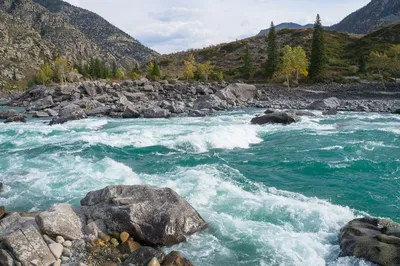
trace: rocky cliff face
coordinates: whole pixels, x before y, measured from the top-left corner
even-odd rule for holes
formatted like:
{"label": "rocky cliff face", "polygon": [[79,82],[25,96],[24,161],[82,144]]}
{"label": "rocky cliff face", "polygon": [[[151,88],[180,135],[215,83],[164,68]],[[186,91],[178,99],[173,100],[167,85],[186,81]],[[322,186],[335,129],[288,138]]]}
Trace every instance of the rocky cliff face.
{"label": "rocky cliff face", "polygon": [[375,30],[389,24],[400,22],[400,0],[372,0],[368,5],[351,14],[339,23],[331,27],[332,30],[335,30],[345,32],[361,34],[366,34],[373,30]]}
{"label": "rocky cliff face", "polygon": [[158,54],[154,51],[146,47],[130,36],[112,25],[99,16],[89,11],[75,7],[65,2],[58,0],[5,0],[0,2],[0,87],[4,87],[8,83],[28,80],[44,62],[53,60],[58,56],[65,56],[72,63],[96,57],[109,62],[115,61],[122,66],[129,66],[147,61]]}

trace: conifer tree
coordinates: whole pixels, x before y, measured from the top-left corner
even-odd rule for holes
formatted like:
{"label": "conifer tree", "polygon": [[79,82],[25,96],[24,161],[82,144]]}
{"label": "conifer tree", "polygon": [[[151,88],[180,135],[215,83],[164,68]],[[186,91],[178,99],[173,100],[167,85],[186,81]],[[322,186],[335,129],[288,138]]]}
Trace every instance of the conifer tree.
{"label": "conifer tree", "polygon": [[267,41],[268,43],[267,51],[267,55],[266,72],[266,76],[267,78],[271,78],[278,69],[279,59],[279,45],[277,40],[277,36],[274,24],[275,23],[271,22],[271,27],[270,27]]}
{"label": "conifer tree", "polygon": [[311,56],[311,61],[309,71],[309,75],[311,79],[316,79],[321,78],[326,68],[327,63],[327,59],[325,51],[324,29],[323,28],[319,14],[318,15],[314,27]]}
{"label": "conifer tree", "polygon": [[364,55],[361,55],[359,59],[358,66],[358,73],[363,74],[365,74],[367,71],[366,59]]}
{"label": "conifer tree", "polygon": [[245,52],[242,58],[243,62],[242,71],[243,77],[247,79],[252,79],[254,75],[254,73],[253,60],[250,51],[249,46],[246,46]]}

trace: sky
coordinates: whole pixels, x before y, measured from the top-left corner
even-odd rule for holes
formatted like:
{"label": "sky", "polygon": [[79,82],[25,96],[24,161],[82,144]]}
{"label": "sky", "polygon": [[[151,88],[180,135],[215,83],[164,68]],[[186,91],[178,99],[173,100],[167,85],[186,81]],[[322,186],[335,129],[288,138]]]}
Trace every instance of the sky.
{"label": "sky", "polygon": [[313,23],[318,12],[320,14],[324,25],[331,25],[337,23],[349,14],[368,4],[369,0],[65,0],[72,4],[95,12],[145,45],[163,54],[185,50],[192,48],[200,48],[257,35],[261,29],[268,28],[272,20],[276,24],[284,22],[292,22],[302,24]]}

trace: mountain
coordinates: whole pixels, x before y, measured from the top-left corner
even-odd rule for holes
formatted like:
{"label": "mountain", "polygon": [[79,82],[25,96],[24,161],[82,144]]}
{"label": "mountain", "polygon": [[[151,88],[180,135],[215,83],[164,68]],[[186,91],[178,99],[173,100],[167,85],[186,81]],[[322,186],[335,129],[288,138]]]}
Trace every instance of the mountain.
{"label": "mountain", "polygon": [[[286,29],[304,29],[313,28],[314,25],[312,24],[302,25],[290,22],[285,22],[287,23],[282,23],[275,26],[276,31],[277,30]],[[269,32],[269,28],[267,29],[261,30],[259,34],[257,35],[265,35]]]}
{"label": "mountain", "polygon": [[331,27],[331,30],[360,34],[365,34],[389,24],[400,22],[400,0],[372,0],[369,4],[348,16],[339,23]]}
{"label": "mountain", "polygon": [[65,56],[72,63],[86,61],[95,56],[109,63],[116,61],[118,65],[125,67],[131,67],[136,64],[146,62],[159,54],[143,45],[138,41],[109,23],[97,14],[74,6],[60,0],[0,0],[0,88],[10,83],[24,85],[30,80],[44,62],[51,62],[58,56]]}

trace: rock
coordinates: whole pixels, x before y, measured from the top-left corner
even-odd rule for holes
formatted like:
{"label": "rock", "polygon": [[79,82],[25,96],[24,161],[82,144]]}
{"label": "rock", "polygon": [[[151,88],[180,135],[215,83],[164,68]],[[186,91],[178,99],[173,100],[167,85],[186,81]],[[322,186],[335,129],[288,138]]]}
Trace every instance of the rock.
{"label": "rock", "polygon": [[61,244],[65,247],[71,247],[72,246],[72,242],[68,240],[66,241],[65,241]]}
{"label": "rock", "polygon": [[16,227],[11,228],[7,231],[2,233],[0,237],[0,241],[9,249],[19,262],[20,261],[23,265],[31,265],[35,262],[37,266],[38,265],[43,265],[48,266],[55,262],[56,260],[52,253],[43,239],[41,235],[32,223],[28,221]]}
{"label": "rock", "polygon": [[53,99],[51,95],[50,95],[46,97],[38,100],[34,102],[31,102],[28,108],[26,109],[29,111],[33,110],[34,111],[39,111],[48,108],[52,107],[54,104]]}
{"label": "rock", "polygon": [[62,252],[62,255],[66,257],[72,257],[72,254],[70,249],[66,248],[64,248]]}
{"label": "rock", "polygon": [[129,100],[129,101],[134,102],[139,100],[146,101],[147,99],[146,95],[143,93],[139,93],[141,92],[134,93],[124,92],[125,97]]}
{"label": "rock", "polygon": [[79,82],[80,79],[82,79],[83,75],[80,74],[75,72],[69,72],[66,77],[68,79],[66,80],[72,83],[75,82]]}
{"label": "rock", "polygon": [[298,116],[307,116],[314,117],[317,116],[313,113],[309,111],[301,110],[294,110],[296,111],[292,111]]}
{"label": "rock", "polygon": [[124,254],[131,254],[136,250],[142,246],[140,244],[136,242],[131,240],[127,240],[127,241],[120,245],[119,248],[120,252]]}
{"label": "rock", "polygon": [[392,110],[391,110],[393,114],[400,114],[400,103],[396,104],[392,107]]}
{"label": "rock", "polygon": [[253,118],[251,121],[252,124],[262,125],[265,124],[283,124],[287,125],[288,124],[295,123],[297,119],[296,115],[292,113],[277,112],[269,114]]}
{"label": "rock", "polygon": [[47,112],[41,111],[37,111],[33,113],[32,117],[37,118],[42,118],[49,117],[49,114]]}
{"label": "rock", "polygon": [[78,120],[82,119],[87,118],[85,111],[84,111],[78,106],[74,104],[69,104],[62,109],[60,110],[59,115],[58,117],[54,117],[50,123],[50,125],[61,124],[65,123],[69,121]]}
{"label": "rock", "polygon": [[244,84],[240,83],[234,83],[229,85],[225,88],[215,93],[216,97],[217,96],[221,99],[226,101],[229,103],[233,103],[238,101],[245,102],[251,99],[254,99],[257,95],[257,88],[253,85]]}
{"label": "rock", "polygon": [[120,246],[119,245],[119,243],[117,239],[113,238],[111,238],[110,242],[112,243],[114,247]]}
{"label": "rock", "polygon": [[4,206],[0,206],[0,219],[1,219],[5,216],[6,212],[6,210]]}
{"label": "rock", "polygon": [[98,107],[90,110],[86,112],[86,115],[89,116],[108,116],[110,113],[111,112],[111,108],[107,106],[101,106],[103,107]]}
{"label": "rock", "polygon": [[122,264],[124,266],[141,266],[148,265],[155,257],[159,262],[163,262],[165,256],[163,252],[159,250],[149,247],[141,247],[132,253]]}
{"label": "rock", "polygon": [[132,118],[136,118],[140,117],[140,115],[139,111],[138,111],[132,106],[126,106],[122,115],[123,118],[127,119]]}
{"label": "rock", "polygon": [[109,242],[111,241],[111,237],[108,235],[102,232],[99,232],[98,234],[98,238],[104,241],[105,242]]}
{"label": "rock", "polygon": [[149,84],[149,80],[146,78],[141,78],[140,80],[136,80],[134,81],[135,85],[142,86],[147,85],[145,84]]}
{"label": "rock", "polygon": [[341,256],[353,256],[358,258],[362,258],[369,261],[382,266],[391,266],[400,264],[400,224],[399,224],[387,219],[365,218],[357,219],[350,222],[341,229],[340,236],[340,245],[342,252]]}
{"label": "rock", "polygon": [[157,258],[153,258],[148,264],[147,266],[160,266],[160,264]]}
{"label": "rock", "polygon": [[143,89],[144,91],[149,92],[153,92],[154,91],[154,87],[151,85],[145,85]]}
{"label": "rock", "polygon": [[75,89],[75,87],[68,85],[63,85],[59,87],[58,86],[55,90],[55,93],[58,95],[72,95]]}
{"label": "rock", "polygon": [[46,109],[45,111],[47,112],[49,116],[54,117],[58,116],[58,112],[55,111],[51,109]]}
{"label": "rock", "polygon": [[10,253],[6,250],[2,249],[0,249],[0,265],[5,266],[14,266],[15,264],[15,262],[13,258]]}
{"label": "rock", "polygon": [[336,97],[333,97],[322,100],[319,100],[314,102],[310,105],[309,105],[307,109],[316,110],[322,110],[337,109],[340,105],[340,101]]}
{"label": "rock", "polygon": [[56,243],[55,241],[48,236],[47,235],[43,235],[43,238],[47,245],[51,244]]}
{"label": "rock", "polygon": [[60,258],[63,252],[63,245],[58,243],[52,243],[54,244],[49,244],[49,248],[52,253],[56,259],[57,261]]}
{"label": "rock", "polygon": [[215,95],[204,95],[206,96],[202,96],[197,99],[194,104],[194,109],[199,110],[205,109],[209,109],[222,110],[227,108],[228,106],[227,102],[225,100],[221,100],[220,98]]}
{"label": "rock", "polygon": [[10,110],[0,110],[0,119],[7,119],[11,117],[16,116],[17,114],[16,110],[12,109],[8,109]]}
{"label": "rock", "polygon": [[23,114],[20,113],[15,116],[10,117],[3,122],[6,123],[12,123],[17,122],[26,123],[27,121],[27,117]]}
{"label": "rock", "polygon": [[61,244],[65,242],[64,238],[61,236],[57,236],[56,238],[56,242]]}
{"label": "rock", "polygon": [[164,259],[162,266],[194,266],[191,261],[183,257],[182,257],[180,253],[176,251],[173,251],[167,255]]}
{"label": "rock", "polygon": [[151,107],[153,108],[148,108],[143,110],[144,119],[145,118],[167,118],[170,116],[170,112],[167,110],[163,109],[159,107]]}
{"label": "rock", "polygon": [[54,266],[61,266],[62,261],[60,260],[62,259],[58,259],[53,265]]}
{"label": "rock", "polygon": [[331,110],[327,110],[322,113],[322,114],[327,116],[332,115],[337,115],[338,113],[339,112],[335,109],[329,109]]}
{"label": "rock", "polygon": [[72,240],[79,239],[83,237],[81,220],[69,204],[61,204],[57,205],[49,210],[41,213],[36,216],[36,220],[42,232],[52,237],[61,236],[65,239]]}
{"label": "rock", "polygon": [[87,82],[82,84],[83,89],[86,94],[93,98],[94,97],[96,96],[97,92],[97,91],[93,83],[92,83]]}
{"label": "rock", "polygon": [[120,238],[121,242],[122,243],[126,242],[129,238],[130,237],[129,233],[125,232],[123,232],[120,234]]}
{"label": "rock", "polygon": [[207,114],[206,113],[199,110],[194,110],[190,112],[189,115],[191,117],[205,117]]}
{"label": "rock", "polygon": [[175,192],[168,188],[156,189],[144,186],[110,186],[101,190],[89,192],[85,198],[81,200],[82,209],[88,219],[102,219],[110,230],[121,232],[127,232],[139,242],[145,243],[151,245],[171,245],[179,243],[185,240],[185,236],[199,231],[206,226],[206,223],[192,206]]}
{"label": "rock", "polygon": [[105,233],[107,230],[106,226],[104,222],[105,221],[99,220],[95,220],[97,221],[91,222],[85,227],[85,233],[88,235],[94,235],[96,238],[99,237],[99,233]]}

